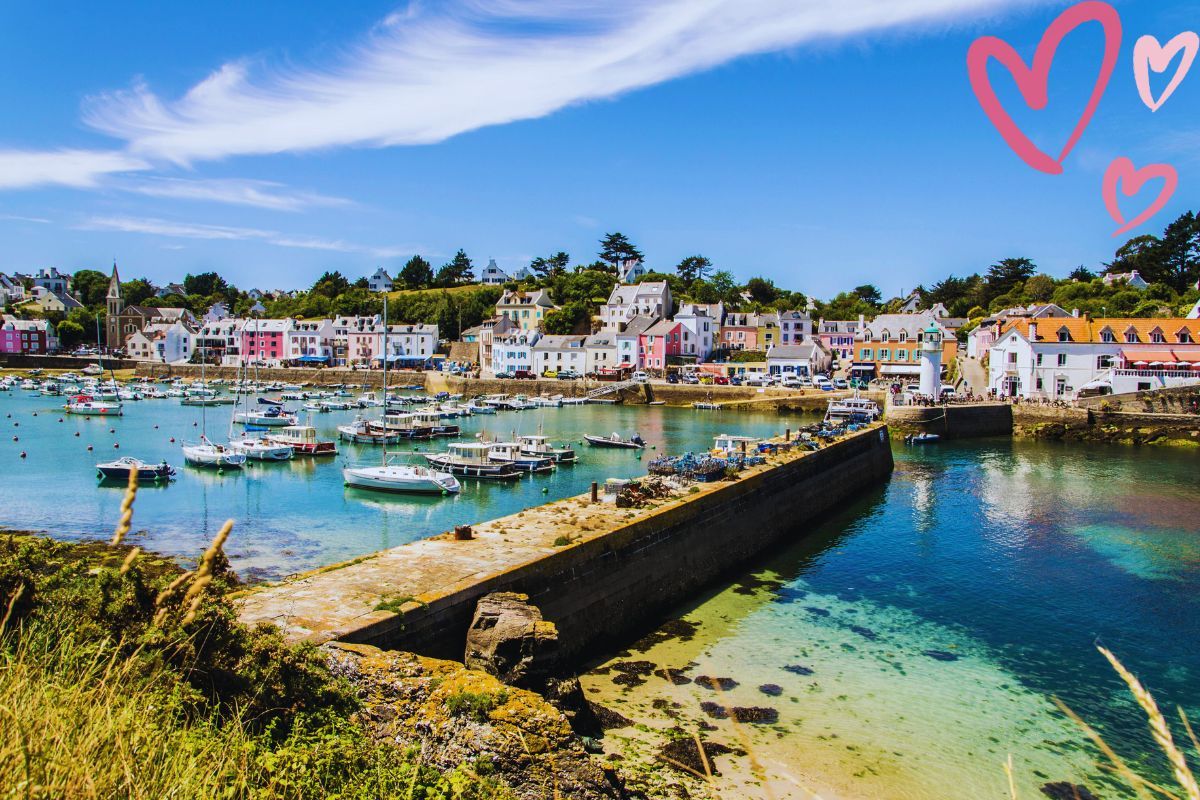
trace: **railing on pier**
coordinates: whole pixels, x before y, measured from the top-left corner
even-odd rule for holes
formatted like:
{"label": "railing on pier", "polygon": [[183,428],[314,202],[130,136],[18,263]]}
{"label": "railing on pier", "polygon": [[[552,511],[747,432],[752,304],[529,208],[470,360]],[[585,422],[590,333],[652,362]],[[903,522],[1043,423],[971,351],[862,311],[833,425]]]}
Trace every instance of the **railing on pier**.
{"label": "railing on pier", "polygon": [[631,380],[627,380],[619,382],[608,384],[589,391],[586,396],[588,399],[592,399],[640,385],[641,381]]}

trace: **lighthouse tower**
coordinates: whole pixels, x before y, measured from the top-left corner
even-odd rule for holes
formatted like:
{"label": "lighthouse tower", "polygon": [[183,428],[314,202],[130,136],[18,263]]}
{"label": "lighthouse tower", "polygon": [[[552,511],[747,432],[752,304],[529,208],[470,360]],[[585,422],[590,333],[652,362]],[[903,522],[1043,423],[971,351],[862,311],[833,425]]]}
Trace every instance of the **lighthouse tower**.
{"label": "lighthouse tower", "polygon": [[935,399],[940,399],[942,342],[943,338],[941,331],[932,320],[928,327],[923,331],[921,347],[920,366],[920,394]]}

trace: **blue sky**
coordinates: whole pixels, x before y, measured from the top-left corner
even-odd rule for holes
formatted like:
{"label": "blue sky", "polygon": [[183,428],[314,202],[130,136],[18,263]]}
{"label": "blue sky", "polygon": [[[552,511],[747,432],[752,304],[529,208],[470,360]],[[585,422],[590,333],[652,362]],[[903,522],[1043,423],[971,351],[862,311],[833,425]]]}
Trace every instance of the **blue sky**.
{"label": "blue sky", "polygon": [[[0,270],[104,268],[115,256],[125,277],[144,275],[160,283],[214,268],[244,288],[306,286],[326,268],[357,276],[382,265],[394,271],[415,252],[440,265],[462,246],[480,266],[490,258],[509,268],[561,249],[589,262],[604,231],[622,230],[644,249],[652,268],[669,268],[685,256],[700,252],[744,280],[754,274],[820,297],[869,281],[891,294],[951,273],[965,274],[1010,255],[1028,255],[1051,275],[1107,260],[1118,243],[1099,194],[1104,168],[1117,156],[1175,165],[1181,187],[1166,209],[1136,233],[1156,231],[1189,206],[1200,174],[1200,64],[1157,114],[1138,100],[1131,63],[1132,43],[1144,33],[1166,40],[1200,24],[1200,2],[1116,2],[1125,30],[1120,61],[1097,115],[1059,177],[1035,173],[1010,152],[980,110],[967,81],[964,56],[973,38],[987,33],[1007,39],[1028,62],[1044,29],[1067,3],[978,0],[515,0],[336,4],[312,2],[210,3],[63,4],[5,3],[0,9],[0,99],[9,110],[0,129]],[[1072,33],[1056,56],[1047,111],[1029,112],[1001,68],[991,71],[998,93],[1036,142],[1056,154],[1084,104],[1100,59],[1098,26]],[[1151,201],[1156,184],[1122,204],[1130,218]]]}

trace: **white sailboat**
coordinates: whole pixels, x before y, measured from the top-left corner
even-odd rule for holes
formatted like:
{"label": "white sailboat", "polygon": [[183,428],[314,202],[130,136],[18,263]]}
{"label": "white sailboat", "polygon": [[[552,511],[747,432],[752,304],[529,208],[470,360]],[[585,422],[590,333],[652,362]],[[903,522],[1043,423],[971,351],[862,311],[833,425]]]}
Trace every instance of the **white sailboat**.
{"label": "white sailboat", "polygon": [[[451,474],[433,469],[407,464],[390,464],[385,440],[381,464],[377,466],[365,466],[347,467],[343,469],[344,482],[348,486],[356,488],[397,493],[436,494],[453,494],[459,492],[461,487],[457,479]],[[383,376],[384,398],[387,392],[388,338],[387,315],[387,300],[385,295],[383,319]]]}
{"label": "white sailboat", "polygon": [[[186,462],[194,466],[216,468],[220,470],[227,468],[239,469],[245,464],[247,457],[244,453],[236,452],[227,446],[212,442],[206,435],[206,419],[205,406],[201,405],[201,434],[199,443],[182,443],[181,448]],[[201,383],[204,379],[204,354],[202,351],[202,360]]]}

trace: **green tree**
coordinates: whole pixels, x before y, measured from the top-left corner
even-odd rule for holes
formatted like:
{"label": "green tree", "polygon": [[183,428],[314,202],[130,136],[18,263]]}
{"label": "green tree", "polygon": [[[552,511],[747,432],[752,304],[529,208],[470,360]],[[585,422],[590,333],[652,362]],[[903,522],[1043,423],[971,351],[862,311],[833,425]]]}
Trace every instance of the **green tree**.
{"label": "green tree", "polygon": [[85,306],[92,307],[100,307],[104,305],[109,283],[110,277],[98,271],[89,269],[80,269],[72,277],[72,292],[74,297]]}
{"label": "green tree", "polygon": [[365,289],[369,289],[369,279],[365,276],[363,276],[354,281],[353,286],[355,288]]}
{"label": "green tree", "polygon": [[570,257],[566,252],[560,251],[548,257],[538,257],[532,260],[530,268],[533,273],[543,280],[555,278],[565,273],[569,265]]}
{"label": "green tree", "polygon": [[413,255],[399,273],[399,278],[408,289],[416,289],[426,287],[433,283],[434,276],[432,268],[428,261],[419,255]]}
{"label": "green tree", "polygon": [[623,262],[644,259],[643,253],[635,246],[629,240],[625,235],[619,232],[607,233],[600,242],[601,249],[598,254],[600,259],[608,264],[616,271]]}
{"label": "green tree", "polygon": [[560,308],[547,313],[543,321],[543,330],[548,334],[590,333],[590,324],[592,308],[591,304],[577,301],[573,301]]}
{"label": "green tree", "polygon": [[877,307],[881,305],[882,301],[882,297],[879,289],[871,284],[866,284],[855,287],[852,292],[861,302],[870,306]]}
{"label": "green tree", "polygon": [[987,274],[986,286],[989,299],[1008,293],[1035,274],[1037,268],[1033,261],[1027,258],[1021,257],[1003,259],[990,267]]}
{"label": "green tree", "polygon": [[1161,256],[1162,274],[1145,276],[1147,280],[1156,280],[1166,283],[1178,292],[1183,292],[1200,277],[1200,220],[1193,212],[1188,211],[1169,224],[1163,234],[1161,246]]}
{"label": "green tree", "polygon": [[319,277],[310,290],[310,294],[319,294],[331,300],[352,288],[349,280],[338,271],[327,271]]}
{"label": "green tree", "polygon": [[1068,279],[1072,281],[1083,282],[1089,282],[1097,276],[1083,265],[1079,265],[1068,275]]}
{"label": "green tree", "polygon": [[680,263],[675,268],[678,275],[685,283],[690,284],[697,280],[703,280],[706,273],[712,268],[712,263],[710,259],[701,255],[693,255],[682,259]]}
{"label": "green tree", "polygon": [[1056,284],[1052,277],[1042,274],[1031,276],[1024,284],[1024,295],[1026,299],[1034,302],[1043,303],[1047,301],[1052,297]]}
{"label": "green tree", "polygon": [[737,306],[741,300],[738,286],[735,278],[729,270],[721,270],[714,273],[708,281],[717,299],[703,302],[723,302],[728,306]]}
{"label": "green tree", "polygon": [[210,296],[216,294],[225,295],[228,291],[228,283],[215,272],[207,272],[196,275],[187,274],[182,283],[188,295],[195,295]]}
{"label": "green tree", "polygon": [[64,319],[55,326],[60,342],[61,349],[70,350],[77,346],[85,340],[86,334],[84,327],[77,322],[70,319]]}
{"label": "green tree", "polygon": [[136,305],[141,305],[154,296],[155,290],[152,284],[144,278],[138,278],[130,281],[121,283],[121,288],[122,296],[127,306]]}
{"label": "green tree", "polygon": [[473,264],[463,249],[459,249],[452,260],[439,269],[435,281],[438,286],[448,287],[474,282]]}

